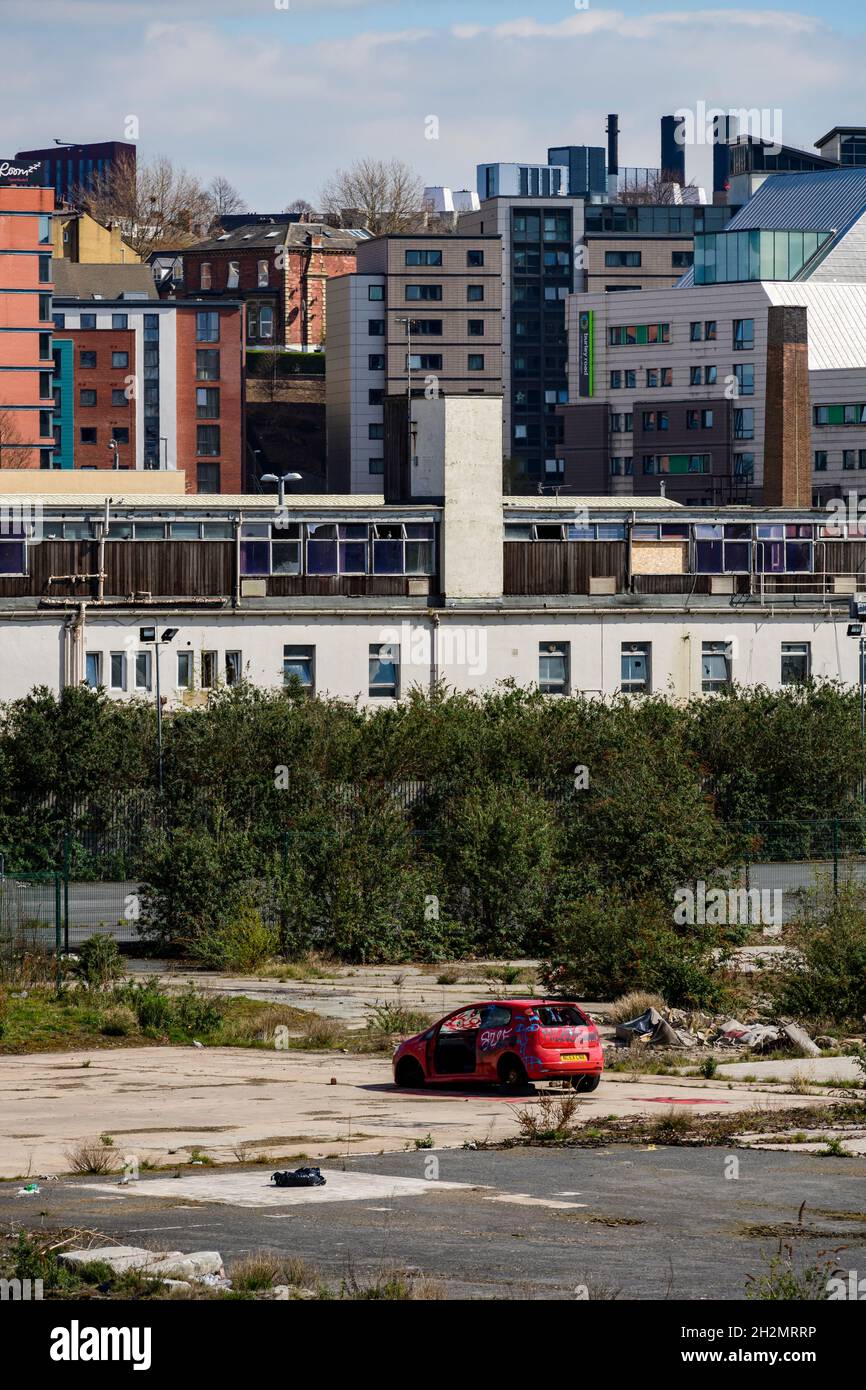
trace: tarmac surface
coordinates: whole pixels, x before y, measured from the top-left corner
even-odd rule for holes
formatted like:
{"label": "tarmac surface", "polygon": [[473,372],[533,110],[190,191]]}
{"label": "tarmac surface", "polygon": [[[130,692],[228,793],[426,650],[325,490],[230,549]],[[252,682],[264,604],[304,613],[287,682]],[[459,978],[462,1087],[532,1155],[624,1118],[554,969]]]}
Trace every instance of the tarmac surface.
{"label": "tarmac surface", "polygon": [[596,1299],[744,1299],[748,1276],[764,1272],[781,1239],[792,1233],[798,1266],[829,1258],[843,1270],[866,1268],[866,1158],[844,1159],[796,1153],[612,1146],[594,1150],[565,1149],[453,1150],[358,1156],[324,1165],[325,1189],[273,1189],[267,1168],[190,1171],[178,1178],[146,1176],[124,1188],[113,1179],[83,1179],[44,1184],[38,1196],[18,1197],[16,1184],[0,1184],[0,1220],[20,1226],[78,1227],[94,1233],[95,1246],[112,1241],[155,1249],[220,1251],[230,1274],[233,1260],[263,1249],[309,1261],[332,1285],[353,1277],[363,1281],[394,1268],[413,1269],[437,1280],[447,1298],[558,1299]]}

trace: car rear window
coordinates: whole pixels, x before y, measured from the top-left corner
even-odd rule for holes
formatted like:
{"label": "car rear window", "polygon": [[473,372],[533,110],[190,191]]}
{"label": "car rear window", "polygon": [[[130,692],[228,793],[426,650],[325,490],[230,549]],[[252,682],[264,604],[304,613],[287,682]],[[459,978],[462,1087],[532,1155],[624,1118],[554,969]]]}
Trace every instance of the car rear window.
{"label": "car rear window", "polygon": [[586,1018],[579,1009],[572,1005],[565,1004],[563,1005],[545,1005],[536,1007],[534,1011],[543,1027],[572,1026],[582,1026],[586,1024]]}

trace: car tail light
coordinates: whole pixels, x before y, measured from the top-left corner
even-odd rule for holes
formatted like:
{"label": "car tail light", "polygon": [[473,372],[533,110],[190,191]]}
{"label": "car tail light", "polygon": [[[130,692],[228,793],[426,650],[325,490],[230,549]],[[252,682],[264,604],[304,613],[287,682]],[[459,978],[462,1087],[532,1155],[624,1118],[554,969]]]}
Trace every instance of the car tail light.
{"label": "car tail light", "polygon": [[599,1042],[599,1035],[596,1028],[590,1028],[587,1035],[589,1044],[594,1044]]}

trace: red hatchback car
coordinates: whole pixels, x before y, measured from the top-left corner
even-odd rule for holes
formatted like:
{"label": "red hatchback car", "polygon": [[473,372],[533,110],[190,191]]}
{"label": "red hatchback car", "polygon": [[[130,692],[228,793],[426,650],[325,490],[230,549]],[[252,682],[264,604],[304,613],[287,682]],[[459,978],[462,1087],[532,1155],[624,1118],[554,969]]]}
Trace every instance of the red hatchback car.
{"label": "red hatchback car", "polygon": [[498,1082],[504,1091],[519,1092],[535,1081],[569,1080],[576,1091],[593,1091],[598,1086],[605,1061],[597,1028],[576,1003],[556,1000],[505,1000],[478,1002],[447,1015],[423,1033],[402,1041],[392,1056],[395,1085],[414,1089],[428,1082]]}

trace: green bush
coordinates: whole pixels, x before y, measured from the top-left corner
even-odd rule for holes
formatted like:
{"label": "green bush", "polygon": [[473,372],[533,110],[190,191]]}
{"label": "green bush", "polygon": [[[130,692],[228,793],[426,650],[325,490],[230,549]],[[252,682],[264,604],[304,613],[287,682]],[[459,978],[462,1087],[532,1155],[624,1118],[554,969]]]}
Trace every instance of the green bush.
{"label": "green bush", "polygon": [[277,955],[280,949],[280,933],[277,927],[263,921],[262,912],[250,900],[240,905],[235,916],[218,926],[208,925],[191,940],[190,955],[202,965],[214,969],[244,973],[255,971]]}
{"label": "green bush", "polygon": [[542,965],[541,976],[545,988],[561,996],[597,1000],[611,1000],[636,989],[655,991],[671,1005],[698,1008],[718,1008],[725,997],[724,955],[716,954],[726,943],[718,928],[696,927],[674,928],[671,903],[656,893],[633,899],[614,889],[585,895],[558,907],[549,957]]}
{"label": "green bush", "polygon": [[835,894],[830,884],[807,896],[801,915],[789,934],[790,949],[768,981],[776,1009],[789,1017],[815,1019],[841,1024],[859,1024],[866,1009],[866,886],[843,881]]}
{"label": "green bush", "polygon": [[118,945],[112,936],[101,934],[92,934],[81,943],[76,952],[78,958],[71,963],[71,972],[87,989],[104,990],[124,974],[124,968]]}

